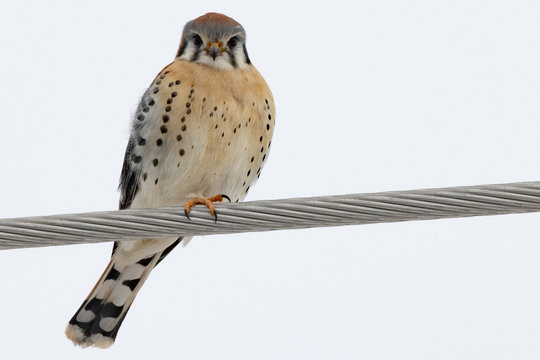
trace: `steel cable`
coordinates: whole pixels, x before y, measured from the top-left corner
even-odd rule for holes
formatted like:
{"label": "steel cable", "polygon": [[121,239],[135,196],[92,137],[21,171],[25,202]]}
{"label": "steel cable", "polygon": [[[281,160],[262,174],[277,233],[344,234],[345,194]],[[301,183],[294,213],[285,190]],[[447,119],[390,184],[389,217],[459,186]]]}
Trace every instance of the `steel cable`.
{"label": "steel cable", "polygon": [[540,211],[540,181],[504,184],[459,187],[331,196],[216,204],[218,219],[216,223],[203,206],[194,207],[190,214],[191,220],[184,217],[183,207],[173,207],[149,209],[139,209],[5,219],[0,219],[0,249],[9,249],[135,239],[248,232],[393,222],[535,212]]}

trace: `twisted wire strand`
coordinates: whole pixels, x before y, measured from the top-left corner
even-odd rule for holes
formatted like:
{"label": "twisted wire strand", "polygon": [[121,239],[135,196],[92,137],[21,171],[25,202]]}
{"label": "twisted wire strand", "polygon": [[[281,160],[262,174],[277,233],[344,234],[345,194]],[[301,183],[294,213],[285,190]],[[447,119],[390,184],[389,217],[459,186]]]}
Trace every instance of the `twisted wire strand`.
{"label": "twisted wire strand", "polygon": [[183,207],[125,210],[6,219],[0,219],[0,249],[8,249],[101,242],[119,240],[132,240],[136,239],[249,232],[393,222],[535,212],[540,211],[540,182],[516,183],[373,193],[257,201],[238,203],[226,203],[216,204],[218,219],[216,223],[203,206],[194,207],[190,214],[191,221],[185,217]]}

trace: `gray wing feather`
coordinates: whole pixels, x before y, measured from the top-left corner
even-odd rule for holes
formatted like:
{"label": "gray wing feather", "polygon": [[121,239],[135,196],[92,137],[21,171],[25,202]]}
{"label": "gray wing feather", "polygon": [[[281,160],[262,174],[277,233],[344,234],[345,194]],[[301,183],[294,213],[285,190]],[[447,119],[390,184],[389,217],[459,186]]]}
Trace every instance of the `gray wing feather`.
{"label": "gray wing feather", "polygon": [[[136,155],[134,152],[135,147],[140,141],[139,130],[142,124],[141,115],[144,120],[144,109],[148,106],[147,102],[149,97],[148,90],[143,96],[138,106],[133,123],[132,129],[125,153],[120,179],[119,189],[120,193],[119,208],[120,210],[129,208],[138,192],[141,172],[141,167],[137,166]],[[182,236],[179,239],[163,251],[157,263],[161,262],[166,255],[182,240]],[[114,253],[118,246],[118,242],[114,242],[112,253]]]}

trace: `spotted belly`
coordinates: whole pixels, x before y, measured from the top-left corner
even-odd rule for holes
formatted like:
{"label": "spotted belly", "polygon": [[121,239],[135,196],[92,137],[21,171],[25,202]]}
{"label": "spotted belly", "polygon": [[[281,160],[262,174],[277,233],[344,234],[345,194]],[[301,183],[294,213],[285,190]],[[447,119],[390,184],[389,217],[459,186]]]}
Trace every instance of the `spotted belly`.
{"label": "spotted belly", "polygon": [[136,208],[183,205],[189,199],[195,197],[208,197],[218,194],[226,194],[234,201],[240,201],[245,197],[251,186],[258,178],[268,155],[274,124],[273,100],[270,95],[260,98],[248,92],[241,98],[232,91],[217,91],[207,84],[199,84],[196,80],[190,81],[165,70],[156,79],[143,97],[134,121],[132,136],[135,143],[132,160],[139,170],[139,189],[130,207]]}

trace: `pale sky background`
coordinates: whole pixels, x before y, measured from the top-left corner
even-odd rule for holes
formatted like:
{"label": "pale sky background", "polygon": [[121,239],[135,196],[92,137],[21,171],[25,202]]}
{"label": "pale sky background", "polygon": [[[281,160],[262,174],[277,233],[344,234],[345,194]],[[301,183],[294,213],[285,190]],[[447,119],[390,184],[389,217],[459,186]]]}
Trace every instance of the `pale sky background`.
{"label": "pale sky background", "polygon": [[[248,200],[540,180],[540,1],[527,1],[297,1],[198,1],[56,1],[4,1],[0,6],[0,64],[1,132],[0,218],[117,209],[117,185],[131,117],[142,93],[158,72],[174,58],[184,23],[210,10],[229,14],[246,27],[250,57],[269,84],[276,98],[277,120],[269,161]],[[112,349],[77,349],[64,336],[65,325],[95,283],[109,259],[111,244],[68,246],[0,252],[0,358],[5,359],[346,359],[536,359],[540,358],[540,214],[533,214],[205,237],[194,239],[187,248],[175,250],[152,274],[135,301]]]}

